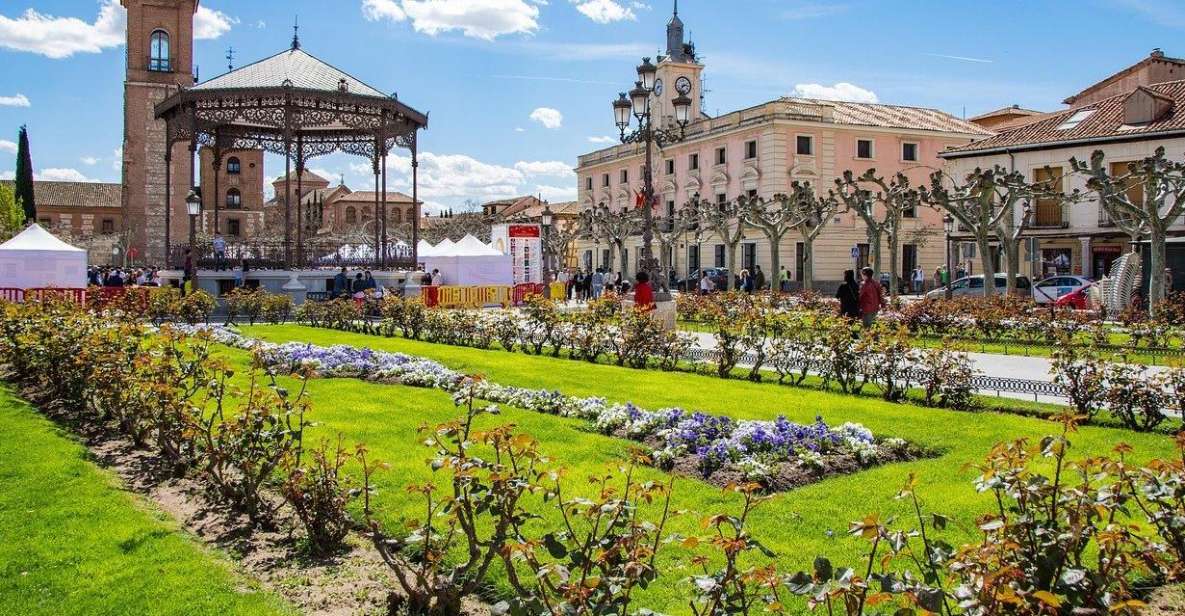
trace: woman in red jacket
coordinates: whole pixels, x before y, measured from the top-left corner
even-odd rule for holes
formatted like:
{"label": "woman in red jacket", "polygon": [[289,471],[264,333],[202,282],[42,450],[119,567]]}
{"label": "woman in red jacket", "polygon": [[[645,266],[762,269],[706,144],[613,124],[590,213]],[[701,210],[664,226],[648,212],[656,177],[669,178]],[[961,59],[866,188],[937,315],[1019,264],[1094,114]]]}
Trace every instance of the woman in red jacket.
{"label": "woman in red jacket", "polygon": [[636,282],[634,294],[634,303],[635,307],[644,311],[649,312],[656,309],[653,292],[647,272],[638,272],[635,277]]}

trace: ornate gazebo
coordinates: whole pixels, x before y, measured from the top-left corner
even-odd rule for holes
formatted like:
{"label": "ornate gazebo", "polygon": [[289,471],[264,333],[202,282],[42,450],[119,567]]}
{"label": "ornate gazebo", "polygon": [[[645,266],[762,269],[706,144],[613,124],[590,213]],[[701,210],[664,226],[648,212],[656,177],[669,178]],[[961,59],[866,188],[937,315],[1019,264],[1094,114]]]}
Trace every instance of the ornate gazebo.
{"label": "ornate gazebo", "polygon": [[[218,174],[224,151],[256,148],[285,157],[285,178],[296,175],[296,205],[284,195],[284,234],[279,256],[258,258],[292,268],[326,263],[324,254],[306,250],[300,198],[303,175],[309,159],[339,151],[370,159],[375,177],[374,267],[415,267],[419,228],[417,131],[427,127],[428,116],[399,101],[396,95],[389,96],[304,51],[295,35],[290,49],[173,94],[155,107],[155,115],[166,122],[165,173],[170,174],[172,145],[188,141],[190,153],[190,186],[196,186],[196,152],[199,145],[212,149],[215,173],[214,193],[219,195]],[[388,255],[386,157],[394,147],[407,148],[411,155],[413,213],[411,258]],[[165,206],[165,243],[172,257],[176,254],[169,237],[171,207]],[[213,221],[218,229],[219,198],[213,198]],[[166,204],[172,204],[171,179],[166,175]]]}

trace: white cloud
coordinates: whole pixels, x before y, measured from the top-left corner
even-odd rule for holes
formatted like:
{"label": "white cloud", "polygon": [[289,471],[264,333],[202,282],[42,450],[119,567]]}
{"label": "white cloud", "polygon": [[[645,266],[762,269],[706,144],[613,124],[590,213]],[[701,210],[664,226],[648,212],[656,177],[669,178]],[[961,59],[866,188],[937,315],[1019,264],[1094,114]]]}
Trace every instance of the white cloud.
{"label": "white cloud", "polygon": [[89,166],[93,166],[100,162],[98,158],[91,156],[85,156],[80,158],[80,161],[84,164]]}
{"label": "white cloud", "polygon": [[598,144],[616,144],[619,140],[609,136],[591,136],[587,138],[589,143]]}
{"label": "white cloud", "polygon": [[546,185],[536,185],[533,192],[538,195],[544,200],[552,202],[575,201],[577,197],[577,190],[575,185],[561,187]]}
{"label": "white cloud", "polygon": [[55,59],[65,58],[78,53],[97,53],[107,48],[124,44],[126,21],[126,11],[120,7],[117,0],[105,0],[101,6],[99,14],[92,24],[74,17],[56,17],[40,13],[31,8],[15,19],[0,15],[0,47],[39,54]]}
{"label": "white cloud", "polygon": [[112,168],[116,171],[122,172],[123,152],[122,147],[113,150]]}
{"label": "white cloud", "polygon": [[362,5],[362,11],[365,18],[370,21],[376,21],[387,19],[397,23],[406,20],[406,14],[395,0],[363,0]]}
{"label": "white cloud", "polygon": [[14,142],[0,139],[0,152],[5,152],[10,153],[15,155],[17,153],[18,145]]}
{"label": "white cloud", "polygon": [[[126,10],[121,7],[118,0],[103,0],[100,5],[99,14],[92,23],[75,17],[62,17],[45,14],[31,8],[16,17],[0,16],[0,48],[39,54],[54,59],[66,58],[78,53],[98,53],[107,48],[121,46],[125,43],[126,21]],[[225,34],[238,20],[224,13],[200,5],[194,19],[194,36],[198,39],[213,39]]]}
{"label": "white cloud", "polygon": [[525,176],[574,177],[574,169],[569,165],[561,161],[521,161],[514,164],[514,168]]}
{"label": "white cloud", "polygon": [[0,171],[0,180],[12,180],[16,177],[14,171],[8,170],[10,171]]}
{"label": "white cloud", "polygon": [[872,103],[878,102],[878,97],[874,92],[846,82],[840,82],[830,86],[810,83],[794,85],[794,95],[799,97],[826,100]]}
{"label": "white cloud", "polygon": [[516,127],[515,126],[514,131],[519,133],[526,132],[526,129],[522,127]]}
{"label": "white cloud", "polygon": [[563,117],[561,112],[553,108],[543,107],[539,107],[532,111],[529,118],[541,124],[546,128],[551,129],[557,129],[562,127]]}
{"label": "white cloud", "polygon": [[18,93],[12,96],[0,96],[0,106],[21,107],[30,107],[31,103],[27,97],[20,93]]}
{"label": "white cloud", "polygon": [[545,56],[552,60],[596,61],[610,59],[622,59],[636,62],[639,57],[654,54],[654,47],[648,43],[578,43],[565,41],[561,42],[532,41],[518,41],[512,44],[521,52],[536,57]]}
{"label": "white cloud", "polygon": [[254,26],[258,29],[265,29],[266,27],[266,22],[263,20],[259,20]]}
{"label": "white cloud", "polygon": [[636,16],[632,9],[626,7],[614,0],[569,0],[575,5],[578,11],[596,23],[603,24],[626,20],[636,20]]}
{"label": "white cloud", "polygon": [[98,182],[99,180],[90,178],[75,169],[69,168],[47,168],[35,173],[35,180],[44,181],[92,182]]}
{"label": "white cloud", "polygon": [[643,2],[635,1],[631,3],[631,7],[636,9],[643,10],[652,10],[652,6]]}
{"label": "white cloud", "polygon": [[194,16],[193,28],[194,38],[198,40],[205,40],[216,39],[230,30],[233,24],[238,24],[239,20],[224,13],[204,6],[199,6]]}
{"label": "white cloud", "polygon": [[364,15],[368,20],[375,21],[386,19],[394,22],[409,20],[416,31],[432,36],[458,29],[463,35],[484,40],[493,40],[500,36],[517,33],[530,34],[538,30],[539,4],[547,4],[540,0],[363,0],[362,9]]}

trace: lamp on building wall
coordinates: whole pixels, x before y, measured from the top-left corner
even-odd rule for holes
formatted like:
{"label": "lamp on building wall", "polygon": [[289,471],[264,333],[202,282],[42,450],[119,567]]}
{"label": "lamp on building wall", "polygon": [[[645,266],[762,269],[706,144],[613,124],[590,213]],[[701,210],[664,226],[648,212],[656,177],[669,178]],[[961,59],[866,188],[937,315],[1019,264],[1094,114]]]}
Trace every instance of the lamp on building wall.
{"label": "lamp on building wall", "polygon": [[952,248],[951,242],[955,224],[955,219],[951,214],[947,213],[943,218],[943,222],[946,241],[946,282],[945,295],[946,299],[951,299],[952,295],[952,289],[954,280],[953,275]]}

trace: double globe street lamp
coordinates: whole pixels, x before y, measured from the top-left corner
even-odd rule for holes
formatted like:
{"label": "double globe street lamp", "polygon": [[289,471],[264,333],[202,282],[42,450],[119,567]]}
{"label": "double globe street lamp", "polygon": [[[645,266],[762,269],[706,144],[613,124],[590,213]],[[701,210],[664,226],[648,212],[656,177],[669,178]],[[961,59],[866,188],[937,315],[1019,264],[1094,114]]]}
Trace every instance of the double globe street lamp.
{"label": "double globe street lamp", "polygon": [[[691,120],[691,81],[681,77],[676,83],[676,96],[671,100],[677,132],[670,128],[655,127],[650,103],[652,96],[657,97],[663,94],[661,86],[656,89],[657,68],[647,56],[637,68],[638,80],[628,94],[623,92],[612,104],[615,122],[620,132],[620,141],[624,144],[632,143],[645,144],[645,157],[643,171],[643,209],[642,249],[639,269],[648,273],[652,281],[659,282],[659,287],[664,293],[655,298],[659,300],[668,300],[666,276],[658,277],[658,261],[653,257],[654,218],[652,209],[655,201],[652,166],[653,148],[656,144],[660,150],[668,145],[682,141],[685,137],[685,129]],[[638,121],[638,129],[627,135],[631,115]]]}

